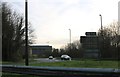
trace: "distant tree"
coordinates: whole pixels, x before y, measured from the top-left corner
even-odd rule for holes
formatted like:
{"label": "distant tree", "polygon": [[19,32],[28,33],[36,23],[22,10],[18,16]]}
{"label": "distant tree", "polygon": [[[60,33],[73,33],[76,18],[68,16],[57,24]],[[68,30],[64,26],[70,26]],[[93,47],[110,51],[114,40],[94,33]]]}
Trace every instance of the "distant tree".
{"label": "distant tree", "polygon": [[54,57],[60,57],[59,49],[53,48],[52,51],[51,55]]}
{"label": "distant tree", "polygon": [[20,48],[24,47],[25,43],[25,30],[24,21],[24,17],[11,9],[10,7],[11,6],[7,4],[9,3],[2,3],[2,58],[3,60],[14,61],[20,61],[18,60],[22,59],[22,54],[25,52],[20,50],[22,49]]}
{"label": "distant tree", "polygon": [[61,55],[65,54],[65,50],[62,46],[62,48],[60,48],[60,53],[59,51],[60,55]]}
{"label": "distant tree", "polygon": [[62,51],[63,54],[67,54],[73,58],[81,58],[83,55],[83,51],[79,40],[78,40],[74,41],[74,42],[70,44],[71,43],[67,44],[63,49],[60,49],[65,52],[63,53]]}

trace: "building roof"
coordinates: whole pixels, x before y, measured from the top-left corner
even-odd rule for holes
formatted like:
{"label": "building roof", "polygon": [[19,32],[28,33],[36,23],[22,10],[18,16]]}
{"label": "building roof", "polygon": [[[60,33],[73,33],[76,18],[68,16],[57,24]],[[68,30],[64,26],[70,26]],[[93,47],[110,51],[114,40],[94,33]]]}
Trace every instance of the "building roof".
{"label": "building roof", "polygon": [[[50,45],[46,45],[42,44],[44,45],[36,44],[32,44],[29,46],[34,47],[49,47]],[[51,47],[52,47],[53,46],[51,46]]]}

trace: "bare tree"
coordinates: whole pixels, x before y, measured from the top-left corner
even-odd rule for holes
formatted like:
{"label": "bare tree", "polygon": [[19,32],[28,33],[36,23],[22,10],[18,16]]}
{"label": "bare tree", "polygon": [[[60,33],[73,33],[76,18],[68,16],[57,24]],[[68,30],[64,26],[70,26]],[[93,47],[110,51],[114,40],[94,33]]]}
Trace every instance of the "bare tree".
{"label": "bare tree", "polygon": [[65,52],[62,52],[62,54],[67,54],[71,56],[73,58],[81,58],[83,55],[83,51],[79,40],[75,40],[74,42],[70,44],[71,43],[67,44],[64,48],[60,49]]}
{"label": "bare tree", "polygon": [[[120,25],[118,25],[118,22],[113,22],[107,26],[103,28],[102,33],[102,43],[100,44],[101,54],[103,58],[111,58],[116,56],[117,58],[118,49],[120,42],[120,32],[119,31]],[[101,36],[100,33],[101,35],[101,30],[99,30],[99,34],[98,32],[99,36]]]}
{"label": "bare tree", "polygon": [[[3,29],[2,34],[2,54],[3,60],[16,61],[20,61],[18,60],[22,59],[22,54],[25,52],[21,51],[22,46],[23,48],[25,44],[25,30],[24,21],[24,17],[18,13],[14,11],[11,9],[9,4],[7,3],[2,3],[2,31]],[[30,36],[33,31],[29,34]],[[30,29],[29,30],[30,32]]]}

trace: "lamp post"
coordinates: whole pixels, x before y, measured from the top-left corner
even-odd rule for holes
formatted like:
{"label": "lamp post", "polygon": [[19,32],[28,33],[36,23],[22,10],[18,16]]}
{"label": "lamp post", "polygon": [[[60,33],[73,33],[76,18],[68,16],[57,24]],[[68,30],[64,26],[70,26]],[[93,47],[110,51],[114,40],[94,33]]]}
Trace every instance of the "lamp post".
{"label": "lamp post", "polygon": [[71,50],[71,29],[69,29],[70,41],[70,52]]}
{"label": "lamp post", "polygon": [[100,13],[99,17],[100,15],[101,25],[101,30],[103,30],[102,21],[102,15]]}
{"label": "lamp post", "polygon": [[28,2],[29,1],[25,0],[25,33],[26,31],[25,36],[25,65],[28,66],[29,65],[28,60],[29,62],[28,57]]}
{"label": "lamp post", "polygon": [[99,57],[101,60],[101,55],[103,48],[103,42],[104,44],[103,39],[103,32],[102,19],[102,15],[100,14],[99,13],[101,25],[101,29],[100,40],[100,48]]}

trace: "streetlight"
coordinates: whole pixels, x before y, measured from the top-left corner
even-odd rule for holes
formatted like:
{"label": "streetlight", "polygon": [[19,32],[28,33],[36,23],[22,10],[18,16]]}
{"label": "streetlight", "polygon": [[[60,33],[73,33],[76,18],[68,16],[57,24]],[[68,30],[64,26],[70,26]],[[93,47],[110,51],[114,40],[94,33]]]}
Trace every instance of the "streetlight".
{"label": "streetlight", "polygon": [[70,41],[70,52],[71,50],[71,29],[69,29]]}
{"label": "streetlight", "polygon": [[100,15],[101,25],[101,30],[103,30],[102,21],[102,15],[100,13],[99,17]]}
{"label": "streetlight", "polygon": [[100,43],[100,47],[99,58],[101,58],[101,53],[103,49],[103,32],[102,19],[102,15],[100,14],[99,13],[101,25],[101,31],[100,38],[101,36],[100,40],[101,39]]}
{"label": "streetlight", "polygon": [[29,62],[28,57],[28,2],[29,1],[25,0],[25,33],[26,31],[25,38],[25,65],[28,66],[29,65],[28,60]]}
{"label": "streetlight", "polygon": [[71,29],[69,29],[70,41],[70,45],[71,43]]}

